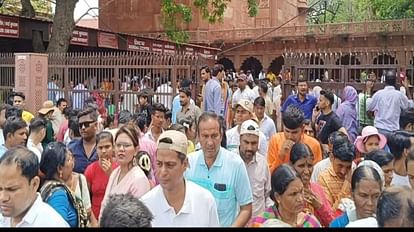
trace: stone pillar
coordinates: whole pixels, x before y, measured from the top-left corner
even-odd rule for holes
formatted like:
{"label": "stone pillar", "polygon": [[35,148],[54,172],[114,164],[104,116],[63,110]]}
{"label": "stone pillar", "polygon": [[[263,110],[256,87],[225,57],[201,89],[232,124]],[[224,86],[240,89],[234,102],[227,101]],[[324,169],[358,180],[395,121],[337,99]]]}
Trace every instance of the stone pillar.
{"label": "stone pillar", "polygon": [[233,64],[234,62],[235,72],[239,72],[241,67],[241,62],[243,62],[239,59],[241,59],[239,54],[236,54],[234,57]]}
{"label": "stone pillar", "polygon": [[262,56],[262,66],[264,70],[267,70],[269,68],[271,60],[270,59],[268,54],[266,54]]}
{"label": "stone pillar", "polygon": [[48,90],[47,86],[48,84],[48,54],[32,53],[15,53],[15,92],[24,92],[26,99],[26,109],[35,115],[38,110],[42,107],[43,102],[47,100],[47,96]]}

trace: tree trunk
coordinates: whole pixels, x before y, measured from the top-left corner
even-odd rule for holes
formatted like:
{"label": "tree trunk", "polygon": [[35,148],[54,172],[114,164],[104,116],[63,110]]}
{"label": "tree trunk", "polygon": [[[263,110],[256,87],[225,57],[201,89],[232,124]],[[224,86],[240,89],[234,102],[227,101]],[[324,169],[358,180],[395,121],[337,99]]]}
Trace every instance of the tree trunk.
{"label": "tree trunk", "polygon": [[39,53],[45,53],[45,48],[43,40],[43,35],[41,31],[37,30],[33,30],[32,33],[32,41],[33,51]]}
{"label": "tree trunk", "polygon": [[30,1],[31,0],[21,0],[22,10],[21,9],[21,14],[22,16],[31,17],[35,17],[35,11]]}
{"label": "tree trunk", "polygon": [[[41,31],[35,30],[32,33],[32,43],[33,51],[42,53],[45,52],[45,48],[44,46],[43,39]],[[30,1],[31,0],[21,0],[22,9],[21,14],[23,16],[29,17],[31,18],[35,17],[36,12],[35,11]]]}
{"label": "tree trunk", "polygon": [[75,26],[74,21],[74,9],[78,0],[57,0],[56,3],[55,13],[53,23],[52,33],[47,51],[49,53],[63,53],[67,52],[72,37],[72,33]]}

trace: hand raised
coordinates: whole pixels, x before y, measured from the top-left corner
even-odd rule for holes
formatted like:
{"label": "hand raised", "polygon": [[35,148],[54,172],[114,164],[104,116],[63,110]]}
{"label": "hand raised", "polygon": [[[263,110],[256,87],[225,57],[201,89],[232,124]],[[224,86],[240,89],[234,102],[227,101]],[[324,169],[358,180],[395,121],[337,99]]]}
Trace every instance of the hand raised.
{"label": "hand raised", "polygon": [[288,154],[295,143],[295,142],[291,141],[293,140],[286,139],[283,143],[279,152],[280,159],[283,160],[285,159],[286,154]]}
{"label": "hand raised", "polygon": [[108,175],[109,177],[112,172],[112,163],[111,161],[107,159],[103,159],[101,162],[101,164],[102,168],[107,175]]}

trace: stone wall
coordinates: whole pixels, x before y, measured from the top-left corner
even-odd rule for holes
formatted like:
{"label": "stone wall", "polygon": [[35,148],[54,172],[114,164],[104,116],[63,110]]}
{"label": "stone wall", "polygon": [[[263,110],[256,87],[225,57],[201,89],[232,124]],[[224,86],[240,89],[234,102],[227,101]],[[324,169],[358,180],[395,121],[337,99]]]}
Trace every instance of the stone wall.
{"label": "stone wall", "polygon": [[[300,9],[306,8],[306,0],[258,0],[259,4],[259,12],[256,18],[248,17],[247,0],[232,0],[224,14],[224,22],[211,25],[203,20],[198,10],[193,7],[193,20],[185,30],[217,30],[239,28],[257,28],[278,26],[298,14]],[[102,29],[133,34],[147,32],[159,32],[163,30],[162,27],[160,4],[161,0],[119,0],[115,1],[109,0],[99,0],[100,9],[99,22],[99,27]],[[305,25],[305,15],[296,19],[288,25]],[[182,0],[180,1],[187,4],[192,2],[191,0]]]}

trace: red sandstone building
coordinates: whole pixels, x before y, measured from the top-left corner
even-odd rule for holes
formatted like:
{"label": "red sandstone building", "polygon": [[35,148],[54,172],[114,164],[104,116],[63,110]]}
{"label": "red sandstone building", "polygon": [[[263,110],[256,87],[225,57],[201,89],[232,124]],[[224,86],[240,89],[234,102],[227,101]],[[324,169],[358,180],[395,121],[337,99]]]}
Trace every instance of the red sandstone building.
{"label": "red sandstone building", "polygon": [[[344,80],[357,79],[362,71],[368,72],[373,71],[381,76],[381,69],[405,67],[408,75],[412,76],[414,49],[414,19],[387,21],[365,22],[322,25],[305,25],[306,15],[299,16],[282,28],[275,29],[307,8],[307,0],[259,0],[259,12],[255,18],[248,17],[246,0],[237,0],[230,3],[224,15],[224,23],[212,25],[202,20],[200,13],[194,8],[193,20],[186,29],[190,35],[190,42],[216,47],[222,49],[217,61],[230,68],[246,70],[250,69],[257,73],[263,68],[278,72],[282,71],[282,67],[290,69],[295,77],[302,72],[319,77],[327,68],[330,76],[335,80]],[[158,38],[166,38],[162,28],[160,9],[160,0],[145,1],[141,0],[100,0],[99,28],[103,29]],[[266,33],[263,37],[253,42],[235,49],[234,48],[260,36]],[[192,0],[182,0],[189,4]]]}

